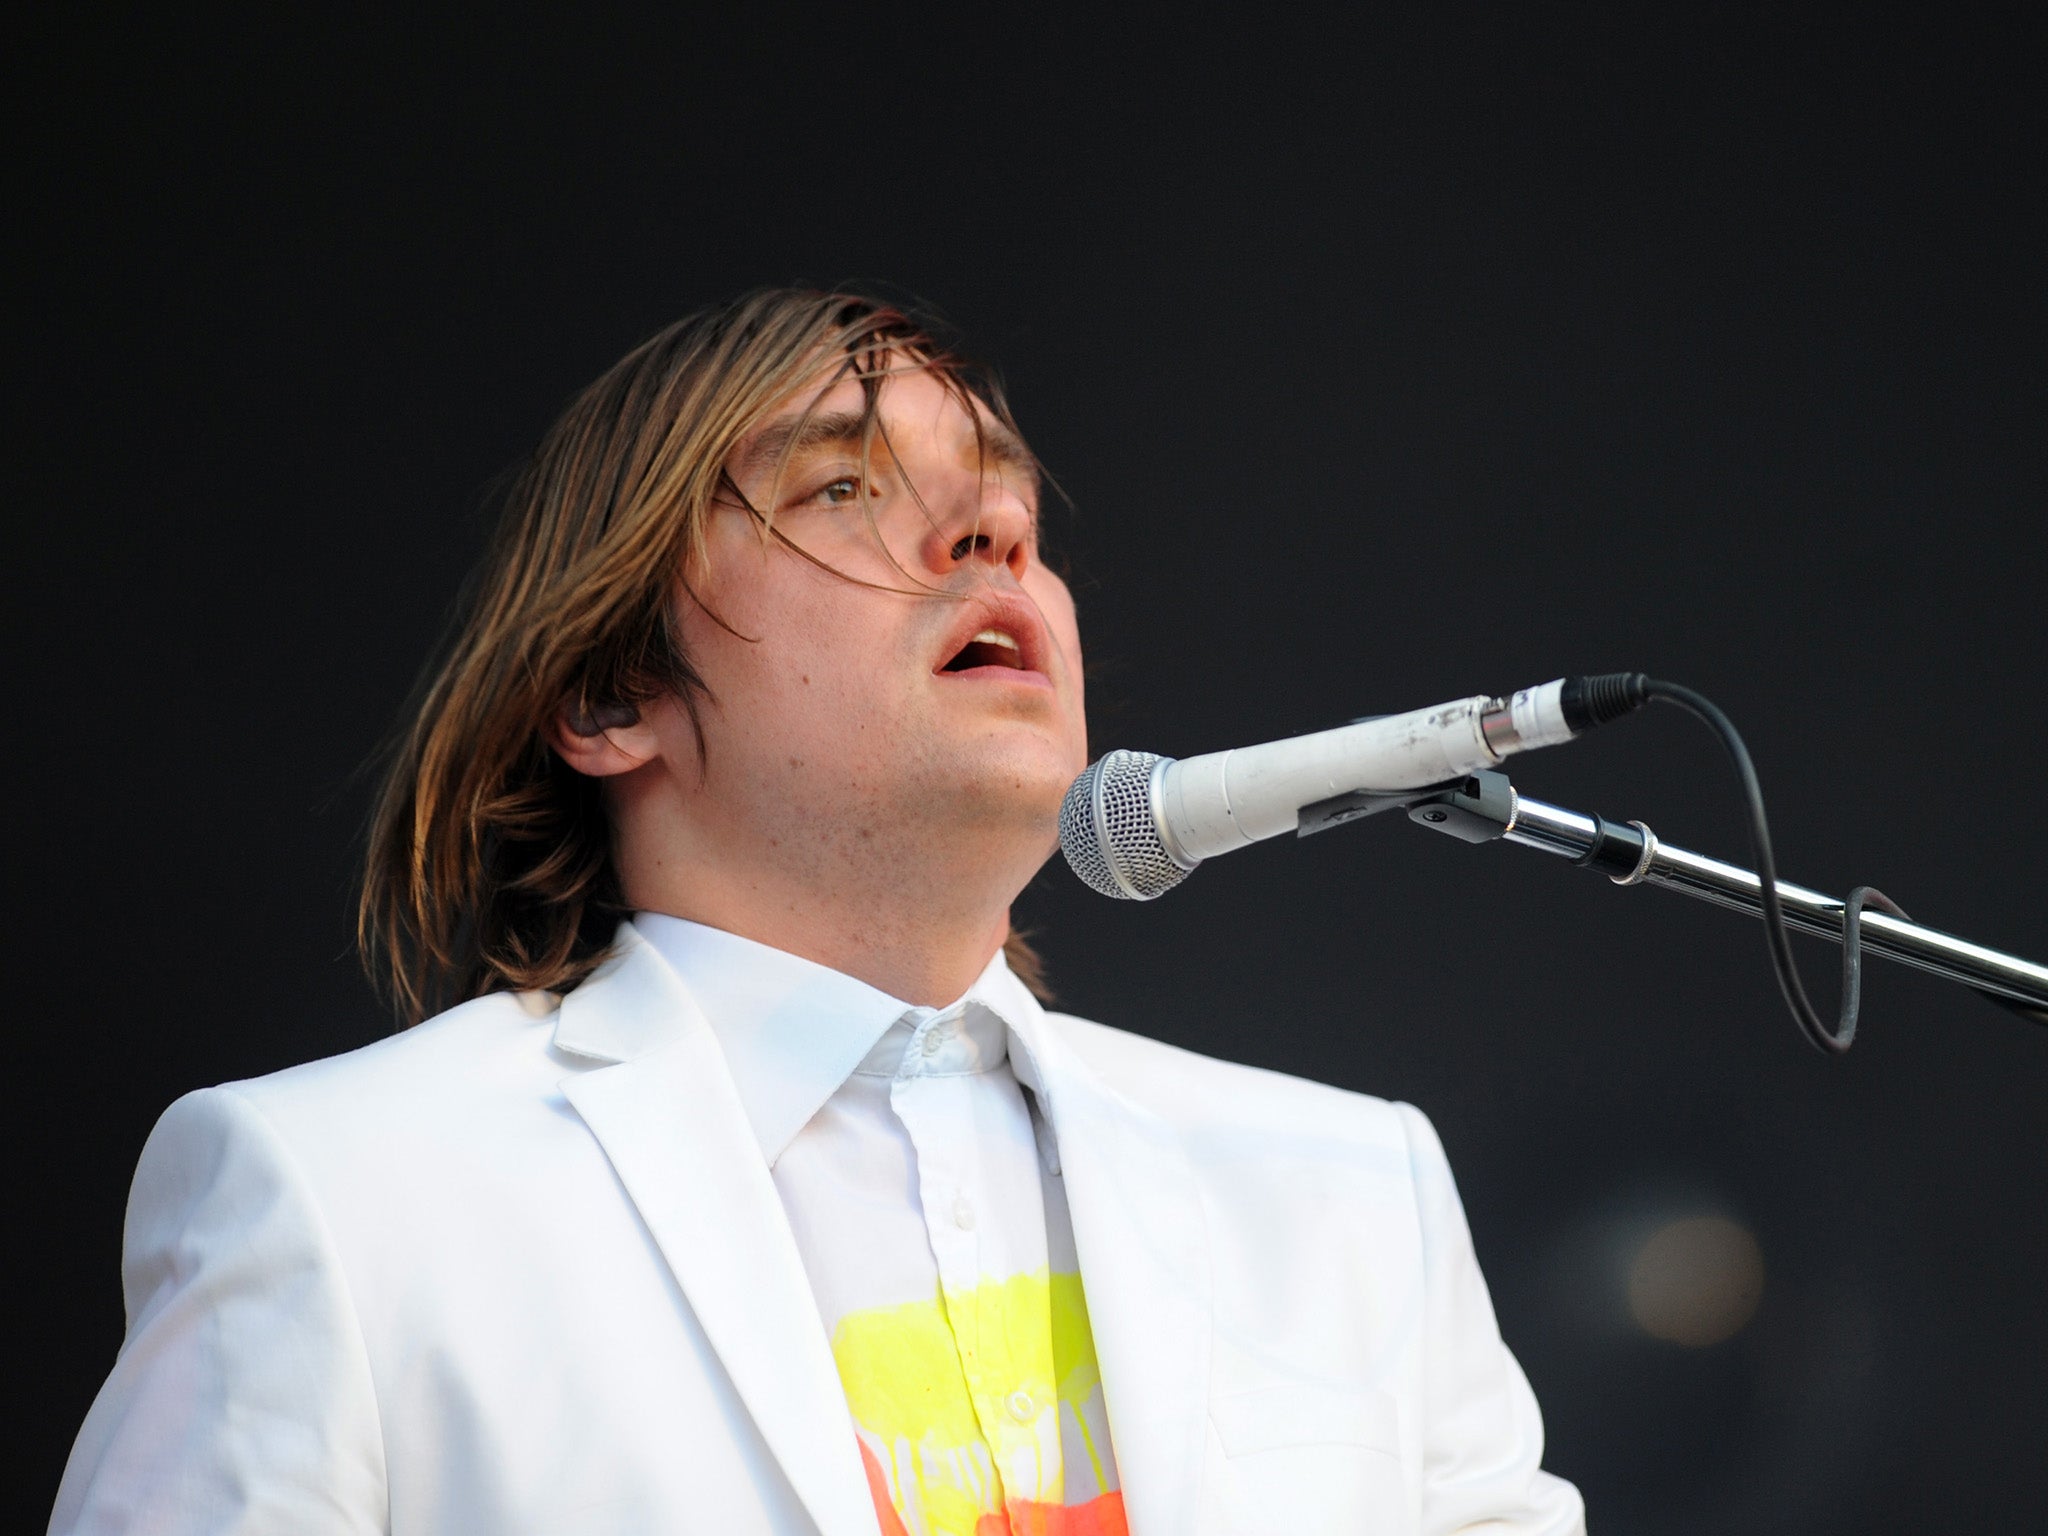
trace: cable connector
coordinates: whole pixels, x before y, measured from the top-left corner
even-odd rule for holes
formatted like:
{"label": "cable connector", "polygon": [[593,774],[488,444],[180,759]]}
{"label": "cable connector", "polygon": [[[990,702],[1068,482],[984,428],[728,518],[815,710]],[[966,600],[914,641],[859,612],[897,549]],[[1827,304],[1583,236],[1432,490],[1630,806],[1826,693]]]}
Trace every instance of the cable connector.
{"label": "cable connector", "polygon": [[1644,706],[1650,699],[1649,680],[1641,671],[1571,677],[1565,680],[1559,703],[1568,725],[1575,734],[1619,718]]}

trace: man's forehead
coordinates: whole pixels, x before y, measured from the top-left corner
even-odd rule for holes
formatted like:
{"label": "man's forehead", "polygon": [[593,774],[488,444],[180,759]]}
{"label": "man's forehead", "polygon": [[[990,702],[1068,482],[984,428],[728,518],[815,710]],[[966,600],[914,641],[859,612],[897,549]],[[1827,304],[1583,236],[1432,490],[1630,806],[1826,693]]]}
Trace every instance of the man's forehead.
{"label": "man's forehead", "polygon": [[[978,418],[981,456],[988,463],[1037,475],[1036,459],[1019,435],[967,390],[950,388],[923,368],[900,368],[883,380],[876,399],[874,449],[885,452],[888,442],[906,442],[914,432],[929,431],[951,447],[973,449]],[[858,446],[866,426],[866,400],[860,378],[844,377],[822,389],[816,384],[790,398],[739,443],[728,460],[729,471],[742,478],[768,470],[812,449]]]}

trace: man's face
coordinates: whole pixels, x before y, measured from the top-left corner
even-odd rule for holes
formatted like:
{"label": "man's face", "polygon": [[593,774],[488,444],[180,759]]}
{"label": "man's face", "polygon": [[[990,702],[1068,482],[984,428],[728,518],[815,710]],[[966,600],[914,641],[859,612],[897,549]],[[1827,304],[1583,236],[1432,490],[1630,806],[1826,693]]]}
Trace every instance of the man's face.
{"label": "man's face", "polygon": [[1063,581],[1038,560],[1037,483],[1027,455],[984,410],[979,452],[973,417],[936,379],[910,368],[884,383],[866,478],[873,528],[861,508],[860,383],[848,377],[821,395],[805,389],[737,448],[727,469],[752,507],[769,511],[785,545],[738,505],[712,509],[706,555],[677,604],[684,641],[711,694],[698,811],[733,818],[735,835],[782,824],[796,840],[861,858],[948,844],[972,855],[977,835],[1040,838],[1039,860],[1052,849],[1059,798],[1086,761],[1081,660],[1074,605]]}

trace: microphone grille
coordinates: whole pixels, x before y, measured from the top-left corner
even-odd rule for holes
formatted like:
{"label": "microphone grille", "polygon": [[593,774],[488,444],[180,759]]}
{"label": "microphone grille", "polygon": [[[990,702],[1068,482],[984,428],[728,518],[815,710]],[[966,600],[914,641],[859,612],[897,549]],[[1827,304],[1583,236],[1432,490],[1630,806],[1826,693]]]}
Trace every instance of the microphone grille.
{"label": "microphone grille", "polygon": [[1150,802],[1153,770],[1163,759],[1157,754],[1117,750],[1098,758],[1069,788],[1060,812],[1060,843],[1068,864],[1083,882],[1103,895],[1149,901],[1175,886],[1191,871],[1172,860],[1161,840]]}

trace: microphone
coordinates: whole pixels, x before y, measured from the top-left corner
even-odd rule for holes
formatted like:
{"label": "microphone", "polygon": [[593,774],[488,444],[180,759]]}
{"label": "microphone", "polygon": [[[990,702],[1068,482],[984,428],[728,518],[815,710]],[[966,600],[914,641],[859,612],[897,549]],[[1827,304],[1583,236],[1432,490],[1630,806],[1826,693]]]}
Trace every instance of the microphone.
{"label": "microphone", "polygon": [[1303,811],[1346,796],[1397,795],[1441,786],[1517,753],[1560,743],[1646,703],[1643,673],[1622,673],[1558,679],[1502,698],[1483,695],[1292,738],[1175,761],[1152,753],[1115,750],[1098,759],[1070,786],[1060,813],[1060,843],[1068,862],[1085,884],[1107,896],[1149,901],[1175,886],[1203,860],[1300,827]]}

